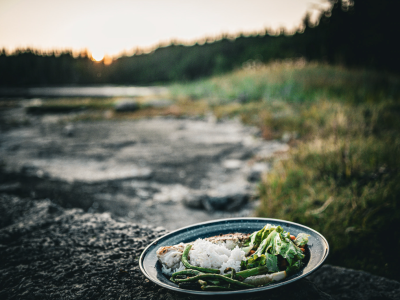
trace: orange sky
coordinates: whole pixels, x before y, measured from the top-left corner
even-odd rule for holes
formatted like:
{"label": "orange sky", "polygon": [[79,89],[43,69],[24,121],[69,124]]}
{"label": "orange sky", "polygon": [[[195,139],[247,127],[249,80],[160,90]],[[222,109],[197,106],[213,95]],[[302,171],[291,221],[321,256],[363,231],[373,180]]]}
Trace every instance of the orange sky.
{"label": "orange sky", "polygon": [[0,0],[0,47],[9,50],[28,47],[45,50],[60,49],[71,49],[75,51],[79,51],[86,48],[95,56],[99,57],[105,54],[116,56],[125,50],[128,54],[136,47],[146,48],[175,39],[179,41],[188,42],[207,36],[216,36],[222,33],[235,34],[239,32],[249,32],[260,31],[267,27],[274,29],[281,27],[292,29],[297,27],[306,12],[312,10],[313,5],[323,3],[327,4],[325,0],[248,0],[244,1],[230,0],[141,0],[115,0],[111,1],[97,0]]}

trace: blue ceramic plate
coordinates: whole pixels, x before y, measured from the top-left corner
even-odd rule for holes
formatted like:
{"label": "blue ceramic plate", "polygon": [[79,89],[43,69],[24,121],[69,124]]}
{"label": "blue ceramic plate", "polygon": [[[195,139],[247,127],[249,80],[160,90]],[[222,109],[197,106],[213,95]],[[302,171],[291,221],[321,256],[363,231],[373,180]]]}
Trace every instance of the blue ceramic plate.
{"label": "blue ceramic plate", "polygon": [[[235,294],[257,292],[274,288],[291,283],[309,275],[320,267],[328,256],[329,250],[329,246],[327,240],[318,232],[308,227],[295,223],[276,219],[262,218],[236,218],[234,219],[225,219],[201,223],[179,229],[164,236],[156,240],[147,247],[140,256],[139,264],[142,272],[148,279],[165,288],[176,291],[191,294],[211,295],[220,294]],[[301,232],[310,235],[307,250],[306,249],[305,267],[295,274],[293,274],[284,280],[261,287],[235,291],[198,291],[183,289],[180,288],[161,273],[161,264],[158,262],[156,254],[157,249],[162,246],[169,246],[181,243],[185,243],[194,241],[198,238],[204,238],[222,234],[233,233],[237,232],[244,233],[250,233],[261,230],[267,223],[278,226],[279,225],[285,230],[296,236]]]}

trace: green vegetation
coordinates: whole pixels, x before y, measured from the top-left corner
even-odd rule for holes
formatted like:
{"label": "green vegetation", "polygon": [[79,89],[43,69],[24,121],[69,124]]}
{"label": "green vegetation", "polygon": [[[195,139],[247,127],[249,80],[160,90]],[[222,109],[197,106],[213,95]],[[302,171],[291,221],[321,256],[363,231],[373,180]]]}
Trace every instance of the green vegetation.
{"label": "green vegetation", "polygon": [[272,160],[273,167],[271,172],[265,175],[258,187],[262,203],[257,212],[259,216],[284,219],[305,224],[322,233],[330,242],[331,252],[328,262],[336,265],[363,270],[399,280],[400,259],[397,253],[400,246],[400,233],[397,229],[400,225],[400,135],[400,78],[378,73],[300,62],[284,62],[242,70],[190,84],[176,85],[170,87],[174,96],[189,99],[194,103],[201,101],[206,102],[218,117],[240,116],[245,123],[259,126],[265,139],[274,139],[289,136],[291,148],[288,154]]}
{"label": "green vegetation", "polygon": [[88,53],[83,53],[78,57],[74,57],[71,51],[45,54],[33,49],[18,50],[10,54],[0,50],[0,87],[25,86],[109,84],[127,84],[144,85],[156,83],[198,79],[202,77],[226,73],[245,64],[260,63],[267,63],[277,59],[305,57],[309,61],[322,61],[331,64],[370,68],[395,72],[400,72],[400,58],[396,41],[398,34],[398,13],[400,9],[400,2],[391,0],[328,0],[331,4],[331,9],[322,12],[316,23],[310,22],[310,16],[306,14],[296,31],[289,34],[283,31],[275,32],[267,29],[250,35],[239,34],[235,36],[225,35],[204,39],[193,45],[185,45],[173,42],[169,45],[159,45],[147,53],[142,50],[137,50],[134,55],[121,57],[108,64],[104,62],[94,62]]}
{"label": "green vegetation", "polygon": [[172,94],[176,97],[183,93],[193,99],[207,98],[211,105],[218,104],[230,103],[234,100],[244,103],[261,100],[265,103],[270,103],[276,100],[282,100],[286,103],[298,103],[311,102],[325,98],[339,98],[343,101],[354,103],[369,101],[376,101],[382,97],[386,99],[400,95],[399,78],[368,71],[359,71],[313,63],[306,63],[303,59],[279,61],[265,65],[251,65],[231,73],[192,83],[172,85]]}

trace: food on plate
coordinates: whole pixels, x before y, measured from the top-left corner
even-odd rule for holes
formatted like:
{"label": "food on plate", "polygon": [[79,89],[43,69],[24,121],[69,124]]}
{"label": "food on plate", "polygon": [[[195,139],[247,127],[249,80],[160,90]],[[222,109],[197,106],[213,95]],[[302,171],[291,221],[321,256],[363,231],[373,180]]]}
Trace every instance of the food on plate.
{"label": "food on plate", "polygon": [[[159,260],[167,269],[177,269],[181,264],[181,258],[186,244],[181,243],[173,246],[160,247],[156,253]],[[217,245],[222,246],[222,250],[226,249],[233,250],[236,246],[241,247],[248,241],[250,234],[234,233],[230,234],[227,234],[210,237],[203,240],[209,242],[208,244],[213,244]],[[189,244],[194,244],[193,242]],[[200,244],[198,248],[200,249]]]}
{"label": "food on plate", "polygon": [[262,229],[251,234],[234,233],[221,235],[197,240],[188,244],[181,243],[177,245],[161,247],[155,252],[162,266],[162,271],[165,275],[170,276],[170,280],[178,284],[181,288],[202,290],[209,291],[234,290],[258,287],[282,280],[302,267],[309,235],[300,232],[296,237],[287,232],[280,226],[274,226],[268,223]]}

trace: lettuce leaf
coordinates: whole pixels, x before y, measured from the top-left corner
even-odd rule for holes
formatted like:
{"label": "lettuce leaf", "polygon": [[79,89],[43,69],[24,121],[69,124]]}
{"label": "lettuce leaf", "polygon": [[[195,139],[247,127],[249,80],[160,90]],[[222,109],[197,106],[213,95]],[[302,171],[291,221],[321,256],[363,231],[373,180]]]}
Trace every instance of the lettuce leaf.
{"label": "lettuce leaf", "polygon": [[292,266],[295,262],[304,258],[305,257],[301,250],[292,242],[290,240],[286,240],[280,239],[280,236],[277,236],[274,240],[274,244],[272,248],[273,254],[276,255],[280,255],[287,260],[290,266]]}
{"label": "lettuce leaf", "polygon": [[267,247],[268,249],[271,245],[271,241],[276,237],[274,236],[279,235],[277,231],[275,230],[271,232],[270,232],[268,236],[263,240],[257,250],[253,255],[257,255],[259,256],[267,252]]}
{"label": "lettuce leaf", "polygon": [[275,272],[279,272],[280,270],[278,266],[278,261],[277,256],[273,255],[269,253],[267,253],[265,254],[266,258],[266,265],[268,269],[268,271],[273,273]]}
{"label": "lettuce leaf", "polygon": [[266,265],[266,255],[260,255],[262,256],[254,255],[247,260],[247,264],[246,267],[249,268],[255,268],[261,266]]}
{"label": "lettuce leaf", "polygon": [[308,237],[311,236],[304,233],[299,233],[294,241],[295,244],[299,247],[305,246],[308,242]]}
{"label": "lettuce leaf", "polygon": [[275,226],[270,225],[272,224],[267,224],[267,226],[266,224],[262,230],[262,234],[261,239],[262,240],[266,239],[271,232],[275,230],[276,230],[277,227]]}
{"label": "lettuce leaf", "polygon": [[300,261],[295,262],[293,265],[290,266],[290,264],[286,269],[287,274],[290,275],[297,272],[303,265],[304,264]]}
{"label": "lettuce leaf", "polygon": [[[270,224],[266,224],[260,231],[254,232],[250,235],[249,240],[243,245],[242,249],[246,254],[246,255],[254,248],[259,248],[259,247],[263,240],[265,240],[271,232],[275,230],[277,227]],[[263,253],[259,253],[260,256]]]}
{"label": "lettuce leaf", "polygon": [[[301,261],[305,256],[300,249],[290,238],[290,233],[283,230],[282,226],[272,226],[271,224],[267,224],[262,230],[255,232],[250,236],[250,240],[248,245],[246,248],[250,247],[249,251],[255,247],[258,247],[256,251],[249,257],[247,261],[241,263],[241,269],[259,267],[257,266],[267,265],[269,272],[279,272],[278,261],[277,256],[280,255],[287,260],[288,263],[287,272],[296,272],[302,265]],[[299,234],[299,246],[308,243],[308,235],[304,234]]]}

